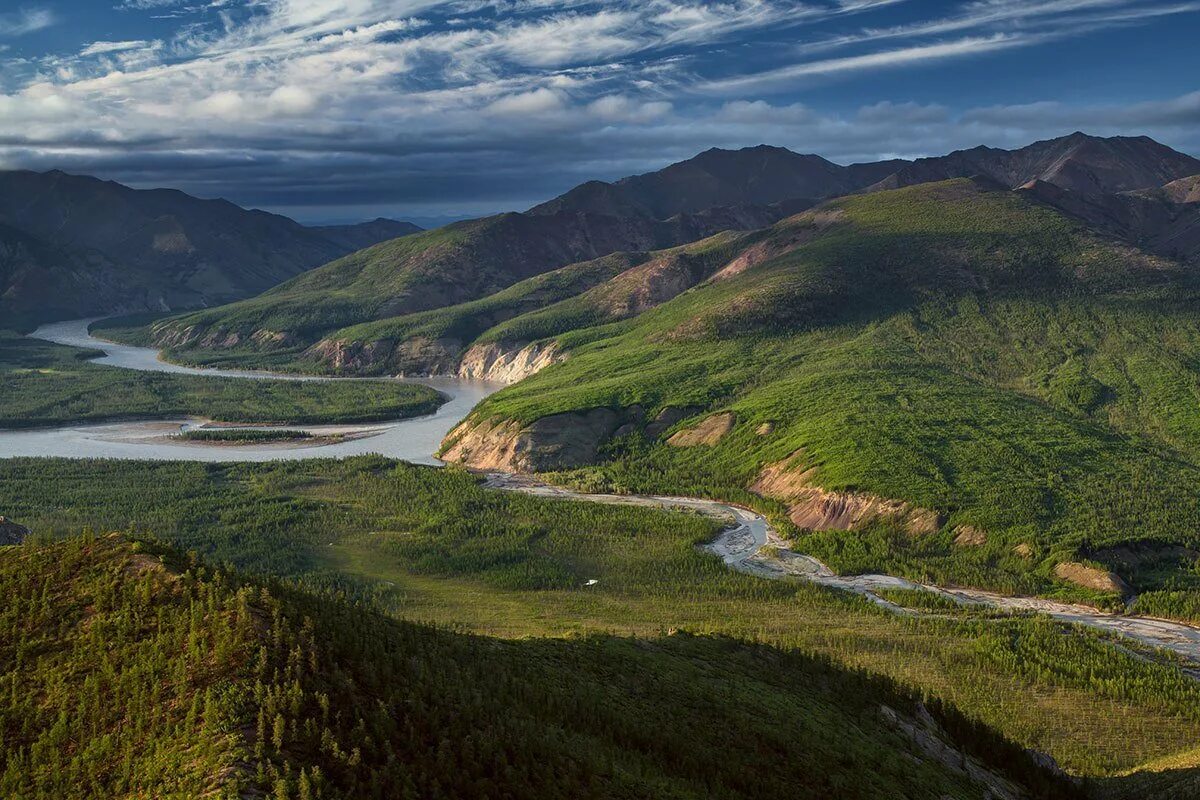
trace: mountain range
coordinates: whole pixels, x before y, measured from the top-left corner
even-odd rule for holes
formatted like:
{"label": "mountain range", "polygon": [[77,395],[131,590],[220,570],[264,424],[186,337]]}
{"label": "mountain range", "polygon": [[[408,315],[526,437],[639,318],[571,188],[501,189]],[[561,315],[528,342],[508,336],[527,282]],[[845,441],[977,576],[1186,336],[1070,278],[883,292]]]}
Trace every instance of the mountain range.
{"label": "mountain range", "polygon": [[307,227],[285,217],[260,211],[249,211],[223,200],[203,200],[169,189],[137,190],[112,182],[60,172],[0,171],[0,326],[16,329],[47,320],[123,312],[203,307],[252,295],[342,254],[420,230],[412,224],[381,219],[359,225]]}
{"label": "mountain range", "polygon": [[[714,149],[664,169],[610,183],[591,181],[524,213],[510,213],[456,224],[362,250],[292,279],[256,297],[232,305],[178,317],[155,327],[155,342],[173,348],[178,356],[199,361],[226,357],[267,365],[284,363],[311,369],[372,373],[487,372],[488,352],[470,349],[482,333],[533,307],[578,296],[637,264],[660,296],[664,285],[681,291],[704,277],[692,252],[663,250],[704,240],[719,232],[759,230],[830,199],[955,178],[970,178],[999,190],[1013,190],[1151,252],[1187,262],[1200,256],[1200,204],[1193,202],[1200,161],[1143,137],[1098,138],[1078,133],[1011,151],[980,147],[937,158],[839,166],[822,158],[764,145],[736,151]],[[692,265],[681,276],[681,259]],[[454,307],[450,316],[431,312]],[[640,280],[633,272],[624,281]]]}

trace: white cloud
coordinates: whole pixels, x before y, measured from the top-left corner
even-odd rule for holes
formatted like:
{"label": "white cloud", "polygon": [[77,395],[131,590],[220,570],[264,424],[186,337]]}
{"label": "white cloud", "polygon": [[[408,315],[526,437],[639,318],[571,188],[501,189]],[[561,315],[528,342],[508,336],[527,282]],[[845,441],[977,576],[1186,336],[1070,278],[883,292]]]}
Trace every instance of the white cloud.
{"label": "white cloud", "polygon": [[541,88],[530,92],[502,97],[489,105],[487,109],[490,113],[502,115],[525,116],[535,116],[564,110],[566,106],[563,96],[559,92],[549,89]]}
{"label": "white cloud", "polygon": [[302,87],[288,85],[279,87],[272,92],[268,99],[268,105],[271,111],[280,115],[302,115],[313,111],[317,105],[317,97]]}
{"label": "white cloud", "polygon": [[104,54],[115,53],[148,48],[152,43],[142,40],[130,40],[128,41],[98,41],[90,43],[80,52],[80,56],[84,57]]}
{"label": "white cloud", "polygon": [[26,8],[7,13],[0,13],[0,36],[20,36],[43,29],[55,24],[57,20],[53,12],[47,8]]}

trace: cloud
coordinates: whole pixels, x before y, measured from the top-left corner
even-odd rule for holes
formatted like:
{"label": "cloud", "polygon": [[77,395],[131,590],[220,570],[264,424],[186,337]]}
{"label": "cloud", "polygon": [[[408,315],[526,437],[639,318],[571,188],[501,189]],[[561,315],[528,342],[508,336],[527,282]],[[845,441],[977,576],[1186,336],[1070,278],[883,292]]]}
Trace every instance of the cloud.
{"label": "cloud", "polygon": [[80,52],[80,56],[84,57],[111,53],[115,53],[141,49],[151,46],[150,42],[142,40],[131,40],[127,41],[98,41],[90,43]]}
{"label": "cloud", "polygon": [[[477,212],[531,204],[583,180],[642,172],[713,146],[738,147],[767,141],[843,161],[935,153],[983,142],[1006,147],[1080,128],[1106,132],[1148,132],[1181,146],[1200,148],[1199,97],[1181,95],[1123,109],[1118,104],[1081,106],[1054,98],[1016,94],[1041,103],[964,109],[859,91],[864,102],[839,101],[834,111],[805,87],[975,58],[1131,24],[1158,14],[1180,14],[1200,0],[1020,0],[931,4],[890,0],[198,0],[125,0],[110,37],[37,57],[0,53],[0,157],[7,164],[70,168],[145,185],[174,185],[206,196],[227,195],[244,204],[287,209],[377,204],[381,214]],[[140,16],[179,16],[150,28],[130,24]]]}
{"label": "cloud", "polygon": [[15,37],[35,32],[54,25],[57,20],[52,11],[47,8],[25,8],[14,12],[6,13],[0,13],[0,36]]}
{"label": "cloud", "polygon": [[792,83],[807,77],[832,75],[837,73],[905,66],[917,63],[971,55],[977,55],[1026,44],[1029,40],[999,33],[986,37],[971,37],[940,43],[888,50],[862,55],[825,59],[795,64],[754,74],[711,81],[704,86],[703,90],[720,93],[741,92]]}

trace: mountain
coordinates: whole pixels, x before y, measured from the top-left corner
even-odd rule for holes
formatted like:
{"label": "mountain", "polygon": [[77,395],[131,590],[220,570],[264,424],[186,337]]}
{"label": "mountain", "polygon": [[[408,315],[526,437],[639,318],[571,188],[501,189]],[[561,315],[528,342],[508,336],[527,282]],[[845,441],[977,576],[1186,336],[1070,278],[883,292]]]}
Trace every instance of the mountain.
{"label": "mountain", "polygon": [[554,214],[566,211],[580,211],[618,216],[643,216],[665,218],[682,213],[694,213],[715,207],[773,204],[799,198],[820,199],[847,194],[881,180],[909,162],[895,161],[840,166],[816,155],[800,155],[784,148],[762,145],[734,151],[715,148],[655,172],[624,178],[614,183],[592,181],[581,185],[561,196],[531,209],[531,214]]}
{"label": "mountain", "polygon": [[[543,301],[588,304],[619,260],[597,261],[626,251],[626,269],[650,259],[642,272],[665,269],[675,275],[679,292],[707,276],[694,258],[669,266],[652,254],[721,232],[759,229],[811,207],[819,199],[969,176],[1032,194],[1042,186],[1040,201],[1054,204],[1049,191],[1065,192],[1056,207],[1078,217],[1084,206],[1114,207],[1141,203],[1127,198],[1140,190],[1188,196],[1200,162],[1143,137],[1102,139],[1078,133],[1011,151],[980,147],[938,158],[840,166],[819,157],[761,145],[736,151],[714,149],[660,170],[608,183],[591,181],[527,212],[468,221],[352,254],[241,303],[170,319],[155,326],[154,340],[188,361],[370,374],[452,372],[514,379],[551,357],[543,351],[500,354],[483,333]],[[1177,203],[1155,210],[1147,199],[1140,213],[1162,222],[1145,229],[1131,219],[1099,229],[1171,258],[1191,259],[1195,244],[1189,210]],[[1091,210],[1080,218],[1098,225]],[[625,304],[631,314],[644,303]],[[434,309],[454,309],[441,316]]]}
{"label": "mountain", "polygon": [[1189,199],[1196,190],[1197,180],[1174,181],[1160,188],[1115,194],[1091,194],[1064,189],[1043,181],[1033,181],[1020,188],[1020,192],[1076,217],[1094,228],[1123,239],[1151,252],[1189,263],[1200,263],[1200,202]]}
{"label": "mountain", "polygon": [[130,541],[116,535],[0,548],[0,586],[14,611],[0,616],[0,669],[9,690],[0,694],[0,793],[7,797],[127,797],[420,798],[897,797],[1077,798],[1080,790],[989,729],[937,704],[926,705],[890,682],[843,670],[824,660],[724,638],[679,634],[646,640],[610,637],[498,640],[390,619],[367,608],[245,578],[232,578],[153,543]]}
{"label": "mountain", "polygon": [[0,218],[9,254],[4,283],[0,285],[0,312],[9,326],[56,318],[141,310],[163,310],[211,305],[253,295],[299,273],[379,239],[412,232],[412,225],[382,221],[355,226],[309,229],[285,217],[258,211],[249,211],[223,200],[202,200],[171,189],[137,190],[113,182],[59,172],[0,171]]}
{"label": "mountain", "polygon": [[1067,136],[1038,142],[1013,151],[984,147],[954,152],[946,156],[918,159],[871,186],[868,190],[881,190],[962,177],[985,176],[1012,190],[1032,182],[1044,182],[1063,189],[1091,195],[1114,193],[1156,187],[1200,172],[1200,160],[1177,152],[1147,137],[1123,137],[1101,138],[1077,132]]}
{"label": "mountain", "polygon": [[1199,549],[1200,499],[1187,489],[1200,480],[1200,430],[1194,426],[1196,363],[1200,363],[1200,285],[1192,268],[1123,243],[1026,194],[999,189],[993,181],[960,179],[835,199],[764,230],[713,243],[717,258],[681,287],[668,269],[668,286],[655,300],[626,311],[656,280],[646,261],[578,296],[516,316],[480,335],[502,361],[535,350],[543,355],[516,384],[484,400],[444,442],[442,458],[477,469],[560,473],[558,478],[597,490],[697,494],[778,509],[793,521],[797,545],[844,574],[883,572],[946,585],[971,585],[1008,593],[1053,594],[1118,605],[1127,591],[1145,614],[1192,619],[1190,568]]}
{"label": "mountain", "polygon": [[453,224],[365,249],[310,271],[259,296],[227,306],[175,317],[155,327],[157,343],[174,348],[218,348],[235,337],[238,342],[271,340],[266,348],[304,348],[326,337],[328,333],[347,326],[391,319],[478,299],[535,276],[578,262],[595,259],[620,251],[647,251],[694,241],[728,229],[757,229],[810,204],[804,202],[717,208],[660,219],[644,216],[618,216],[566,210],[556,213],[510,213]]}
{"label": "mountain", "polygon": [[354,224],[319,226],[310,226],[310,230],[335,243],[346,251],[351,252],[363,249],[385,241],[420,232],[422,228],[411,223],[383,218],[378,218],[371,221]]}

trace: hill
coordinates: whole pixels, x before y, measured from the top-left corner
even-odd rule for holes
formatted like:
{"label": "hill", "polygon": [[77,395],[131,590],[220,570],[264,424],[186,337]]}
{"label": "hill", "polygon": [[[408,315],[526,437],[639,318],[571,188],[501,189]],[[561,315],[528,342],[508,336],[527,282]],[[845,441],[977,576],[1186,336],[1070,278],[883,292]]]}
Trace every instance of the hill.
{"label": "hill", "polygon": [[77,538],[53,545],[0,548],[0,586],[12,601],[0,617],[0,668],[7,690],[0,697],[0,790],[9,796],[197,797],[269,796],[276,798],[405,797],[830,797],[1073,797],[1076,789],[1042,769],[1025,752],[951,710],[921,704],[889,683],[840,670],[827,662],[726,639],[677,635],[647,641],[596,636],[566,640],[500,641],[397,621],[329,599],[219,574],[155,545],[114,536]]}
{"label": "hill", "polygon": [[0,171],[0,251],[5,254],[0,271],[0,310],[5,328],[24,327],[51,319],[133,311],[162,310],[212,305],[256,294],[303,271],[380,240],[414,232],[415,225],[382,220],[355,226],[305,227],[288,218],[259,211],[249,211],[223,200],[202,200],[171,189],[137,190],[113,182],[59,172]]}
{"label": "hill", "polygon": [[[1092,232],[1077,221],[1022,195],[961,180],[838,199],[780,223],[728,253],[729,262],[697,286],[626,320],[601,315],[568,330],[554,330],[555,307],[516,317],[501,327],[542,333],[560,361],[484,401],[446,441],[444,457],[480,468],[526,471],[568,470],[559,480],[654,493],[694,493],[751,503],[784,502],[802,547],[844,572],[899,572],[917,579],[1114,602],[1127,585],[1145,612],[1191,619],[1199,585],[1192,579],[1200,506],[1185,488],[1200,476],[1200,433],[1192,423],[1200,322],[1193,311],[1196,287],[1192,270]],[[1069,563],[1121,578],[1106,589],[1074,585]]]}

